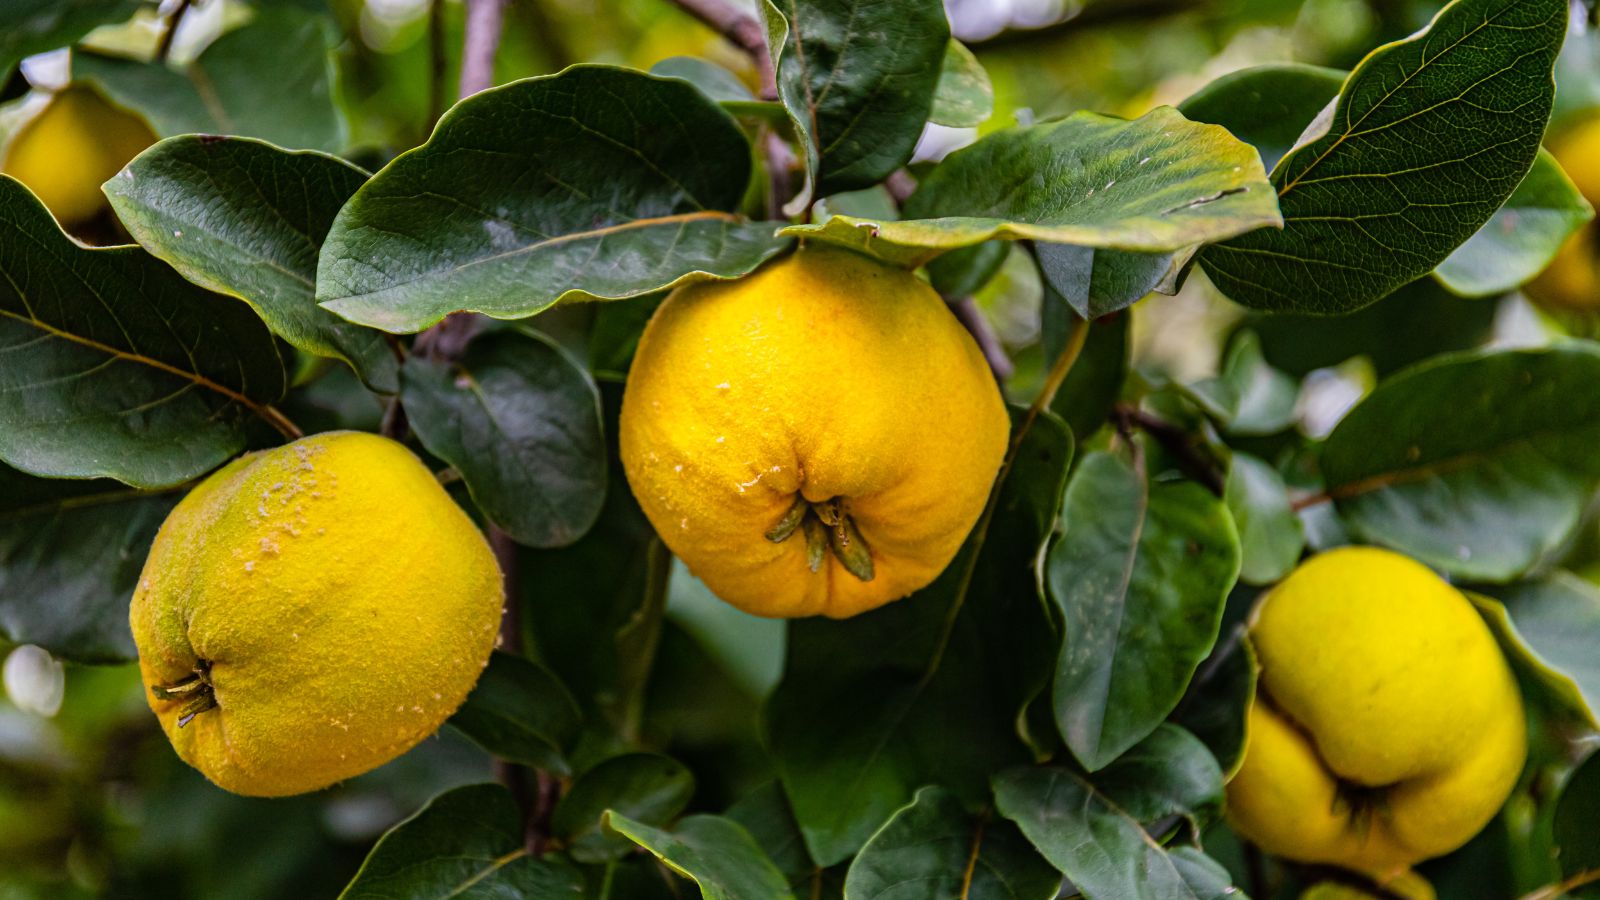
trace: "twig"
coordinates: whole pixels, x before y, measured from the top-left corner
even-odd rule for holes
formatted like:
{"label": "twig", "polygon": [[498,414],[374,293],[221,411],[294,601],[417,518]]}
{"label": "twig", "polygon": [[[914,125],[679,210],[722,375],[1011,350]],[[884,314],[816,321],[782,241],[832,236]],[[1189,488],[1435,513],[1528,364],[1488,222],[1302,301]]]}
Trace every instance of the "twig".
{"label": "twig", "polygon": [[494,60],[499,45],[504,19],[504,0],[466,0],[466,14],[458,97],[464,99],[494,85]]}
{"label": "twig", "polygon": [[1216,463],[1197,446],[1192,435],[1180,428],[1135,407],[1120,405],[1113,410],[1113,416],[1147,433],[1178,460],[1180,466],[1192,477],[1217,496],[1222,496],[1225,489],[1225,478]]}
{"label": "twig", "polygon": [[444,110],[446,59],[444,25],[444,0],[430,0],[428,28],[430,77],[429,86],[428,115],[428,132],[431,132]]}
{"label": "twig", "polygon": [[1556,884],[1550,885],[1531,892],[1523,897],[1522,900],[1554,900],[1580,887],[1600,882],[1600,867],[1581,871]]}
{"label": "twig", "polygon": [[973,298],[969,296],[955,299],[946,298],[953,312],[977,343],[997,381],[1003,382],[1014,373],[1014,366],[1007,354],[1004,346]]}
{"label": "twig", "polygon": [[297,440],[304,437],[304,432],[284,414],[273,405],[263,405],[256,408],[257,413],[270,425],[284,436],[290,440]]}
{"label": "twig", "polygon": [[193,4],[193,0],[179,0],[177,5],[167,19],[155,52],[155,61],[159,63],[165,63],[169,58],[179,27],[185,16]]}
{"label": "twig", "polygon": [[750,56],[756,67],[761,81],[760,93],[763,99],[775,101],[778,97],[774,68],[766,40],[765,28],[755,17],[725,0],[672,0],[677,6],[719,33]]}

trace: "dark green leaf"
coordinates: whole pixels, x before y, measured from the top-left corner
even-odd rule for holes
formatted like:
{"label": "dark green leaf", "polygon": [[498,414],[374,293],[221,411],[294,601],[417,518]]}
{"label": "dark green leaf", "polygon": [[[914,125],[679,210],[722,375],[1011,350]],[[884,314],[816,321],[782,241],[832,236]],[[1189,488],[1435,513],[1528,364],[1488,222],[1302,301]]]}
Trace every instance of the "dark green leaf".
{"label": "dark green leaf", "polygon": [[1299,140],[1306,127],[1339,93],[1348,75],[1343,71],[1293,63],[1275,63],[1244,69],[1218,78],[1178,105],[1178,109],[1190,120],[1224,126],[1239,139],[1256,147],[1267,170],[1271,171]]}
{"label": "dark green leaf", "polygon": [[1593,452],[1600,435],[1600,395],[1592,389],[1600,377],[1600,346],[1575,342],[1543,349],[1460,353],[1434,359],[1385,380],[1341,421],[1322,447],[1321,464],[1325,484],[1348,528],[1364,540],[1394,548],[1428,564],[1466,578],[1505,582],[1523,574],[1562,542],[1573,529],[1600,474],[1600,455]]}
{"label": "dark green leaf", "polygon": [[947,45],[928,120],[936,124],[952,127],[978,127],[993,114],[994,91],[987,73],[975,55],[963,43],[952,39]]}
{"label": "dark green leaf", "polygon": [[1152,732],[1178,704],[1193,673],[1215,643],[1225,599],[1239,573],[1240,551],[1236,529],[1222,501],[1194,482],[1149,483],[1141,470],[1108,453],[1092,453],[1080,463],[1065,493],[1061,517],[1065,534],[1049,551],[1044,574],[1049,593],[1065,616],[1064,639],[1053,687],[1057,725],[1077,759],[1090,770],[1099,770]]}
{"label": "dark green leaf", "polygon": [[137,248],[86,249],[62,234],[49,213],[19,181],[0,176],[0,352],[0,458],[25,472],[51,477],[111,477],[141,487],[170,487],[207,471],[243,449],[248,414],[263,411],[285,393],[285,371],[270,332],[247,305],[189,284],[164,264]]}
{"label": "dark green leaf", "polygon": [[[1563,875],[1571,879],[1585,873],[1592,875],[1600,869],[1600,842],[1596,842],[1596,823],[1600,821],[1600,750],[1589,755],[1568,778],[1556,807],[1554,828],[1557,858]],[[1600,888],[1592,877],[1585,889],[1572,891],[1567,895],[1575,897],[1600,897]]]}
{"label": "dark green leaf", "polygon": [[1475,597],[1481,612],[1491,624],[1509,655],[1536,679],[1546,685],[1562,705],[1595,728],[1600,729],[1600,655],[1594,651],[1600,644],[1600,587],[1569,572],[1559,570],[1541,578],[1488,590],[1494,599]]}
{"label": "dark green leaf", "polygon": [[1176,273],[1191,255],[1187,250],[1172,254],[1133,253],[1064,244],[1039,243],[1036,248],[1041,274],[1052,292],[1081,318],[1098,318],[1125,308],[1154,291],[1174,283]]}
{"label": "dark green leaf", "polygon": [[1040,551],[1053,527],[1072,448],[1070,433],[1054,415],[1044,414],[1024,437],[976,559],[972,548],[979,530],[931,586],[886,607],[843,621],[812,619],[791,622],[784,677],[765,709],[766,741],[813,859],[827,867],[850,857],[921,786],[938,782],[974,804],[982,799],[990,772],[1027,759],[1018,713],[1047,687],[1055,653],[1054,626],[1040,597],[1036,572]]}
{"label": "dark green leaf", "polygon": [[996,238],[1025,239],[1128,251],[1166,253],[1280,224],[1276,197],[1253,150],[1219,127],[1189,122],[1171,108],[1161,107],[1132,122],[1084,112],[1060,120],[996,132],[946,158],[922,183],[906,205],[901,222],[876,222],[837,216],[817,225],[790,226],[783,233],[843,244],[898,265],[917,266],[942,253]]}
{"label": "dark green leaf", "polygon": [[273,331],[300,350],[349,362],[372,388],[389,394],[398,391],[398,365],[382,333],[345,321],[316,305],[314,297],[318,250],[338,211],[368,176],[336,157],[314,152],[288,152],[253,139],[187,136],[165,140],[138,157],[104,187],[113,208],[136,241],[198,285],[245,300],[259,313]]}
{"label": "dark green leaf", "polygon": [[1089,777],[1098,793],[1107,798],[1124,813],[1142,823],[1155,823],[1172,816],[1178,816],[1192,823],[1195,834],[1220,816],[1223,802],[1223,774],[1218,763],[1203,742],[1181,727],[1165,723],[1107,767]]}
{"label": "dark green leaf", "polygon": [[1593,210],[1550,153],[1541,149],[1531,170],[1505,203],[1482,228],[1458,248],[1435,270],[1434,276],[1454,293],[1469,297],[1491,296],[1512,291],[1537,275],[1549,264],[1568,237],[1595,215]]}
{"label": "dark green leaf", "polygon": [[415,431],[428,450],[456,467],[485,516],[522,544],[541,547],[570,545],[596,522],[606,494],[606,444],[601,430],[599,393],[586,371],[542,335],[504,330],[479,335],[459,360],[444,363],[415,353],[407,359],[402,372],[402,401]]}
{"label": "dark green leaf", "polygon": [[576,779],[553,813],[551,821],[552,833],[566,843],[574,859],[583,862],[596,862],[623,857],[630,848],[629,842],[603,831],[602,816],[608,810],[618,811],[648,825],[667,825],[683,811],[694,792],[695,780],[691,772],[672,758],[652,753],[632,753],[605,760],[584,772]]}
{"label": "dark green leaf", "polygon": [[1472,302],[1456,297],[1431,278],[1420,278],[1367,308],[1339,317],[1274,313],[1248,315],[1239,326],[1260,336],[1265,360],[1273,367],[1297,378],[1315,369],[1334,366],[1356,356],[1368,356],[1380,377],[1438,353],[1477,346],[1490,338],[1496,304],[1489,302]]}
{"label": "dark green leaf", "polygon": [[491,754],[502,759],[565,775],[570,772],[566,757],[581,728],[581,713],[575,701],[556,677],[545,668],[524,658],[496,651],[463,706],[450,718],[450,723]]}
{"label": "dark green leaf", "polygon": [[143,4],[138,0],[8,0],[3,14],[5,27],[0,27],[0,78],[4,78],[25,57],[73,44],[98,26],[128,20]]}
{"label": "dark green leaf", "polygon": [[806,893],[804,888],[817,873],[817,868],[810,858],[798,825],[780,783],[769,782],[742,797],[724,813],[726,817],[744,827],[784,875],[797,894]]}
{"label": "dark green leaf", "polygon": [[1442,11],[1427,31],[1375,51],[1354,70],[1335,103],[1308,128],[1308,137],[1281,159],[1272,173],[1285,223],[1283,231],[1260,230],[1202,250],[1200,259],[1218,289],[1244,306],[1335,314],[1357,309],[1432,271],[1491,217],[1526,175],[1535,158],[1549,116],[1554,90],[1552,68],[1566,29],[1567,0],[1457,0]]}
{"label": "dark green leaf", "polygon": [[217,38],[198,58],[180,70],[165,65],[91,53],[75,53],[72,63],[74,77],[96,82],[110,98],[145,115],[162,137],[195,133],[237,135],[263,139],[282,147],[339,153],[346,142],[346,127],[333,102],[334,71],[331,50],[337,38],[330,18],[282,4],[260,4],[250,22]]}
{"label": "dark green leaf", "polygon": [[469,310],[508,320],[533,315],[568,297],[626,298],[645,294],[688,280],[741,277],[785,246],[770,223],[751,223],[736,215],[751,169],[749,145],[732,119],[694,87],[677,78],[661,78],[618,68],[587,65],[481,92],[450,109],[426,144],[397,158],[360,189],[340,213],[321,252],[317,299],[343,317],[394,332],[418,332],[456,310]]}
{"label": "dark green leaf", "polygon": [[931,110],[950,33],[942,3],[937,0],[902,0],[893,4],[866,0],[762,0],[769,44],[775,65],[779,94],[800,136],[808,182],[787,212],[798,213],[817,197],[876,184],[909,160]]}
{"label": "dark green leaf", "polygon": [[1015,247],[1012,242],[995,240],[952,251],[930,260],[926,267],[931,283],[938,292],[947,297],[960,298],[976,294],[998,274]]}
{"label": "dark green leaf", "polygon": [[146,493],[109,480],[38,479],[0,464],[0,634],[12,642],[38,644],[58,657],[79,662],[115,662],[134,658],[135,652],[127,616],[128,604],[154,534],[177,499],[177,493]]}
{"label": "dark green leaf", "polygon": [[[1085,442],[1105,424],[1124,382],[1128,365],[1130,315],[1112,315],[1091,322],[1083,349],[1053,401],[1051,409],[1066,421],[1080,442]],[[1067,333],[1073,317],[1065,304],[1049,302],[1048,294],[1042,315],[1044,345],[1047,359],[1055,359],[1065,345]]]}
{"label": "dark green leaf", "polygon": [[498,784],[479,784],[454,789],[438,796],[416,814],[383,835],[339,900],[454,900],[495,900],[512,896],[524,900],[578,900],[582,895],[582,878],[572,866],[556,858],[534,859],[524,848],[521,814],[509,792]]}
{"label": "dark green leaf", "polygon": [[606,824],[651,852],[673,869],[694,881],[706,900],[794,900],[783,877],[745,830],[728,819],[709,815],[697,815],[683,819],[673,831],[664,831],[630,819],[616,812],[608,812]]}
{"label": "dark green leaf", "polygon": [[[1124,772],[1104,789],[1097,780],[1066,768],[1020,768],[1003,772],[993,779],[998,811],[1017,824],[1030,841],[1088,900],[1205,900],[1222,895],[1241,897],[1239,891],[1228,892],[1227,875],[1222,868],[1190,847],[1167,851],[1147,833],[1140,819],[1129,809],[1141,807],[1147,812],[1172,806],[1160,801],[1161,790],[1138,782],[1139,774],[1152,774],[1163,781],[1170,773],[1157,758],[1152,760],[1161,771],[1150,773],[1143,763]],[[1215,789],[1220,792],[1220,773],[1211,765]],[[1209,758],[1197,743],[1185,751]],[[1180,759],[1168,759],[1166,765],[1183,764]]]}
{"label": "dark green leaf", "polygon": [[977,817],[970,815],[956,796],[938,786],[919,789],[912,804],[900,810],[864,847],[852,863],[844,886],[848,900],[918,900],[949,897],[969,900],[1054,900],[1061,887],[1061,874],[1037,853],[1011,822],[1003,820],[991,821],[988,811]]}
{"label": "dark green leaf", "polygon": [[1171,719],[1203,742],[1230,779],[1244,758],[1248,709],[1254,701],[1259,667],[1249,642],[1243,639],[1244,629],[1240,626],[1229,640],[1222,642],[1197,672],[1184,699]]}
{"label": "dark green leaf", "polygon": [[1232,456],[1224,498],[1238,531],[1241,550],[1240,579],[1250,584],[1270,584],[1280,579],[1294,567],[1305,546],[1304,527],[1292,507],[1284,480],[1277,470],[1259,458],[1237,451]]}

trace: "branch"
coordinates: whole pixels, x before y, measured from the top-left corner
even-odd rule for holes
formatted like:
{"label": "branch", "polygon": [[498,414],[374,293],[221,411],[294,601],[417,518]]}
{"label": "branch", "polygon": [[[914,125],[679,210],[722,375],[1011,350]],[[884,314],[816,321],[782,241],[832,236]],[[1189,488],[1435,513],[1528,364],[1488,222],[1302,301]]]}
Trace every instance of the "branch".
{"label": "branch", "polygon": [[749,55],[756,67],[761,81],[761,95],[764,100],[778,99],[774,69],[766,39],[765,28],[755,17],[726,0],[672,0],[677,6],[714,30]]}
{"label": "branch", "polygon": [[1137,426],[1176,458],[1181,468],[1215,495],[1223,496],[1225,488],[1225,478],[1214,460],[1197,445],[1192,435],[1176,426],[1135,407],[1119,404],[1113,411],[1113,417],[1128,426]]}
{"label": "branch", "polygon": [[466,17],[464,30],[462,60],[459,84],[459,98],[465,98],[494,85],[494,61],[500,40],[504,18],[504,0],[466,0]]}
{"label": "branch", "polygon": [[1029,28],[1007,29],[989,37],[965,42],[974,52],[1056,38],[1071,33],[1121,22],[1153,19],[1197,9],[1205,5],[1205,0],[1123,0],[1123,2],[1103,2],[1089,6],[1079,13],[1046,25]]}

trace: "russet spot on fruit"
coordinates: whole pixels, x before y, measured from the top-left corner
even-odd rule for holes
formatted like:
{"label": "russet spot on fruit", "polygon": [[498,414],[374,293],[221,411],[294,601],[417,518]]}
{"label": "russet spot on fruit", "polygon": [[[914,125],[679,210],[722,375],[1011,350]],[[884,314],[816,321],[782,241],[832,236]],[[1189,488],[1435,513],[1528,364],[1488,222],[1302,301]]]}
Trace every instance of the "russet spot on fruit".
{"label": "russet spot on fruit", "polygon": [[935,291],[917,277],[847,250],[810,246],[739,281],[695,284],[677,289],[654,315],[643,336],[626,387],[620,423],[621,457],[631,489],[664,542],[719,598],[760,616],[850,616],[890,602],[928,584],[947,566],[981,513],[1008,443],[1009,421],[1001,395],[979,349]]}
{"label": "russet spot on fruit", "polygon": [[369,434],[334,431],[241,457],[209,476],[175,507],[156,537],[132,600],[130,620],[149,702],[179,755],[219,786],[242,795],[282,796],[315,790],[375,768],[432,734],[462,702],[477,680],[496,641],[503,602],[502,577],[485,538],[416,457],[395,441]]}
{"label": "russet spot on fruit", "polygon": [[1521,772],[1526,752],[1524,709],[1516,682],[1488,627],[1463,594],[1421,564],[1392,552],[1371,548],[1344,548],[1320,554],[1300,566],[1262,599],[1253,616],[1249,638],[1262,663],[1257,698],[1249,713],[1247,746],[1242,766],[1227,787],[1228,816],[1235,829],[1268,852],[1294,860],[1343,866],[1385,880],[1402,876],[1411,864],[1458,849],[1480,830],[1503,804]]}

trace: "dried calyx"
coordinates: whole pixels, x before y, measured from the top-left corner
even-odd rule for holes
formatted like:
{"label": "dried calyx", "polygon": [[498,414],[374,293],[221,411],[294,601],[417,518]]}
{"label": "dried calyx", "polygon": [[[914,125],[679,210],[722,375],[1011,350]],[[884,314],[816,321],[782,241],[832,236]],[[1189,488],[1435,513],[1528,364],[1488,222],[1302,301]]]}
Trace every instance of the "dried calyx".
{"label": "dried calyx", "polygon": [[806,542],[808,566],[812,572],[819,571],[827,553],[831,551],[849,573],[864,582],[873,580],[874,570],[870,549],[847,511],[845,501],[838,497],[814,503],[797,494],[795,503],[784,516],[765,536],[770,542],[781,543],[792,538],[798,530]]}
{"label": "dried calyx", "polygon": [[191,674],[177,681],[161,685],[151,685],[151,691],[159,699],[167,701],[181,701],[185,704],[180,708],[177,723],[180,728],[186,726],[193,718],[201,713],[217,707],[214,690],[209,675],[211,667],[209,661],[199,660]]}

